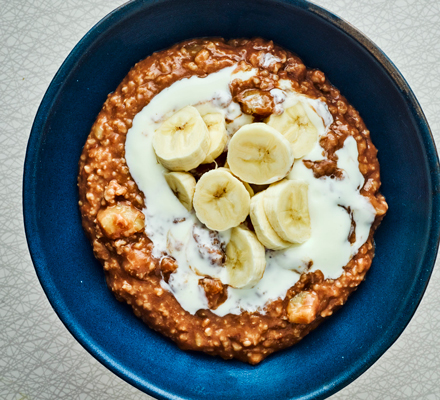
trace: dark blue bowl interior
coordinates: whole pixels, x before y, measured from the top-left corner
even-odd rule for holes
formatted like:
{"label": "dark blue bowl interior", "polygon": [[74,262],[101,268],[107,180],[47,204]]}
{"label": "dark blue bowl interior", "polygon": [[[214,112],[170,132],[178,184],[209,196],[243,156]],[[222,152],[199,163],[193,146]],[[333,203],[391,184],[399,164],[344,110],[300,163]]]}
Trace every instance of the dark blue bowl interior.
{"label": "dark blue bowl interior", "polygon": [[[325,397],[351,382],[379,358],[401,333],[413,314],[423,294],[433,267],[439,237],[439,204],[438,159],[429,129],[416,101],[408,87],[389,61],[374,45],[342,21],[319,8],[302,1],[262,0],[253,1],[164,0],[132,2],[112,13],[92,29],[71,53],[52,82],[38,112],[28,145],[24,179],[24,213],[28,242],[37,273],[52,305],[72,334],[100,361],[127,381],[159,398],[215,399],[283,399]],[[185,39],[202,36],[243,37],[263,36],[298,54],[308,66],[322,69],[361,114],[370,130],[373,141],[379,150],[383,185],[382,190],[389,203],[389,212],[376,235],[376,257],[367,278],[342,309],[296,346],[272,356],[264,362],[254,367],[235,361],[225,361],[198,353],[181,351],[170,341],[152,331],[136,318],[129,307],[117,302],[106,286],[101,266],[95,259],[81,226],[76,182],[78,160],[87,135],[108,93],[113,91],[135,62],[157,51]]]}

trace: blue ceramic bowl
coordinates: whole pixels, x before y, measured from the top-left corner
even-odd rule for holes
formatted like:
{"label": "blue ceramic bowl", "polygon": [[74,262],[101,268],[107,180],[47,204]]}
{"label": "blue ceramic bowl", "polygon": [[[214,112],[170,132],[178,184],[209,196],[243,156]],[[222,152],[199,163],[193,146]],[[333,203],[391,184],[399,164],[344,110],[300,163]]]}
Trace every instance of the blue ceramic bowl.
{"label": "blue ceramic bowl", "polygon": [[[424,116],[412,92],[396,68],[374,44],[348,24],[323,9],[301,0],[235,0],[230,2],[207,0],[146,0],[128,3],[110,14],[95,26],[72,51],[54,78],[41,104],[30,135],[25,165],[23,197],[26,232],[31,255],[41,283],[53,307],[68,329],[88,351],[108,368],[138,388],[160,399],[295,399],[324,398],[351,382],[373,364],[399,336],[413,315],[428,283],[436,255],[439,236],[439,163],[434,143]],[[359,111],[370,130],[373,141],[379,150],[383,184],[382,190],[389,204],[389,212],[376,235],[376,256],[366,280],[352,296],[344,307],[296,346],[273,355],[257,366],[214,358],[198,353],[180,351],[175,344],[151,330],[136,318],[129,307],[118,302],[107,288],[101,266],[95,259],[81,226],[76,181],[79,157],[89,131],[109,92],[113,91],[134,64],[154,52],[186,39],[202,36],[244,37],[263,36],[298,54],[308,66],[321,69]]]}

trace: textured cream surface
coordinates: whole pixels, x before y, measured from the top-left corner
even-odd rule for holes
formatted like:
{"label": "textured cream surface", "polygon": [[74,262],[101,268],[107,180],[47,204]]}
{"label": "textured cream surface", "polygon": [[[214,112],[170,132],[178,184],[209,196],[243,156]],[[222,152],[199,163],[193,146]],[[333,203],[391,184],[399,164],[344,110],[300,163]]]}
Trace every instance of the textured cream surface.
{"label": "textured cream surface", "polygon": [[[29,256],[25,239],[21,210],[21,183],[26,146],[32,122],[40,102],[54,74],[73,47],[93,25],[123,2],[112,0],[0,0],[0,92],[2,96],[0,111],[0,176],[7,189],[0,194],[0,356],[0,400],[50,399],[133,400],[152,398],[129,385],[106,369],[79,345],[60,321],[49,304],[39,283]],[[417,96],[427,117],[438,146],[440,142],[440,99],[438,92],[440,85],[440,0],[320,0],[315,2],[344,18],[366,34],[387,54],[400,70]],[[417,399],[440,400],[440,274],[436,268],[421,304],[411,322],[397,342],[363,376],[330,398],[336,400]]]}

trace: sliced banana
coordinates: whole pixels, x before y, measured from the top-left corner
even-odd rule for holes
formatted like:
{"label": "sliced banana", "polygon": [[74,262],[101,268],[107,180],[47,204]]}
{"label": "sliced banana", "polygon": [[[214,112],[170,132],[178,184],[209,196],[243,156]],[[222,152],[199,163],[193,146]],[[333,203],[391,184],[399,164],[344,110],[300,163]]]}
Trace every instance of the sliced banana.
{"label": "sliced banana", "polygon": [[161,126],[155,131],[153,139],[153,147],[160,162],[165,168],[174,171],[188,171],[200,165],[205,159],[210,147],[210,137],[208,129],[197,109],[191,106],[187,106],[179,111],[163,122]]}
{"label": "sliced banana", "polygon": [[302,243],[309,239],[311,235],[311,225],[308,204],[308,185],[306,182],[297,180],[285,180],[270,186],[264,193],[264,209],[270,224],[277,234],[284,240],[293,243]]}
{"label": "sliced banana", "polygon": [[225,267],[229,276],[229,285],[235,288],[251,288],[256,285],[263,276],[266,267],[265,250],[264,246],[260,243],[254,233],[242,226],[232,228],[230,240],[226,247],[226,256]]}
{"label": "sliced banana", "polygon": [[294,160],[290,144],[282,134],[275,129],[263,123],[253,123],[241,127],[234,135],[230,141],[228,149],[227,162],[232,172],[243,181],[255,184],[263,184],[272,183],[280,180],[285,177],[291,168]]}
{"label": "sliced banana", "polygon": [[242,181],[242,182],[245,187],[245,188],[248,192],[251,198],[255,195],[254,191],[250,185],[250,184],[244,181]]}
{"label": "sliced banana", "polygon": [[250,217],[258,239],[266,248],[273,250],[280,250],[292,246],[292,243],[286,241],[281,238],[271,226],[264,210],[264,192],[256,194],[251,200],[250,211]]}
{"label": "sliced banana", "polygon": [[220,113],[211,113],[205,115],[202,117],[208,129],[211,143],[207,155],[205,159],[202,163],[204,164],[211,163],[221,154],[222,154],[224,149],[227,142],[227,134],[224,115]]}
{"label": "sliced banana", "polygon": [[271,115],[266,121],[268,125],[276,129],[283,134],[286,139],[291,143],[292,148],[292,152],[295,158],[301,158],[311,151],[318,139],[318,131],[314,124],[310,120],[301,102],[299,102],[288,108],[280,115]]}
{"label": "sliced banana", "polygon": [[167,172],[164,176],[169,186],[179,200],[185,208],[189,211],[191,211],[192,207],[194,193],[196,185],[196,181],[193,175],[189,173],[185,172]]}
{"label": "sliced banana", "polygon": [[210,229],[218,231],[223,231],[233,227],[237,226],[244,221],[249,213],[250,205],[250,196],[242,182],[234,176],[226,168],[220,168],[210,171],[202,175],[196,185],[193,201],[194,208],[198,219]]}
{"label": "sliced banana", "polygon": [[[240,180],[243,184],[248,192],[251,198],[255,195],[253,188],[246,182]],[[223,168],[232,174],[232,172],[227,165],[227,162]]]}

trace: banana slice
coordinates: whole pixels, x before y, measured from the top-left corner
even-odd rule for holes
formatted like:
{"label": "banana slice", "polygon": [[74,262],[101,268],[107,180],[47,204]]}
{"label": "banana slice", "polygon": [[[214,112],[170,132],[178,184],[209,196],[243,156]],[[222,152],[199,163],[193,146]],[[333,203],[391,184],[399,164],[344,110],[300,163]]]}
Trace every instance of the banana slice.
{"label": "banana slice", "polygon": [[189,211],[191,211],[192,207],[194,193],[196,185],[196,181],[193,175],[189,173],[185,172],[167,172],[164,176],[169,186],[179,200],[185,208]]}
{"label": "banana slice", "polygon": [[251,199],[250,212],[250,217],[258,239],[266,248],[273,250],[280,250],[292,246],[292,243],[283,240],[275,231],[270,224],[264,209],[264,191],[256,195]]}
{"label": "banana slice", "polygon": [[[243,183],[243,184],[248,192],[251,198],[255,195],[253,194],[255,194],[253,189],[247,182],[239,180]],[[232,172],[227,165],[227,162],[223,168],[229,172],[233,175]]]}
{"label": "banana slice", "polygon": [[224,168],[220,168],[204,173],[197,183],[193,200],[194,209],[199,220],[203,223],[210,229],[218,231],[223,231],[238,225],[244,221],[249,213],[250,203],[250,196],[242,182]]}
{"label": "banana slice", "polygon": [[202,117],[208,129],[210,137],[211,144],[206,157],[202,164],[212,163],[223,151],[227,142],[227,133],[225,123],[225,119],[222,113],[211,113],[205,115]]}
{"label": "banana slice", "polygon": [[296,180],[284,180],[276,184],[270,186],[264,193],[264,210],[271,226],[280,237],[284,240],[293,243],[302,243],[309,239],[311,235],[311,226],[308,205],[308,183]]}
{"label": "banana slice", "polygon": [[272,183],[280,180],[285,177],[290,170],[294,160],[291,149],[290,143],[275,129],[263,123],[253,123],[241,127],[233,136],[230,141],[228,149],[227,161],[232,173],[238,177],[243,181],[255,184],[263,184]]}
{"label": "banana slice", "polygon": [[251,198],[255,195],[254,191],[250,185],[250,184],[244,181],[241,181],[245,187],[245,188],[248,192]]}
{"label": "banana slice", "polygon": [[291,143],[292,148],[292,152],[295,158],[301,158],[311,151],[318,139],[318,131],[317,129],[310,120],[301,102],[299,102],[288,108],[280,115],[271,115],[266,121],[268,125],[276,129],[283,134],[286,139]]}
{"label": "banana slice", "polygon": [[238,226],[232,229],[230,240],[226,247],[226,258],[225,267],[229,276],[229,285],[235,288],[251,288],[256,285],[263,276],[266,267],[265,250],[264,246],[260,243],[254,233],[242,226]]}
{"label": "banana slice", "polygon": [[163,122],[161,126],[156,130],[153,139],[153,147],[160,162],[165,168],[174,171],[188,171],[200,165],[205,159],[210,147],[210,135],[205,123],[197,110],[191,106],[187,106],[179,111]]}

